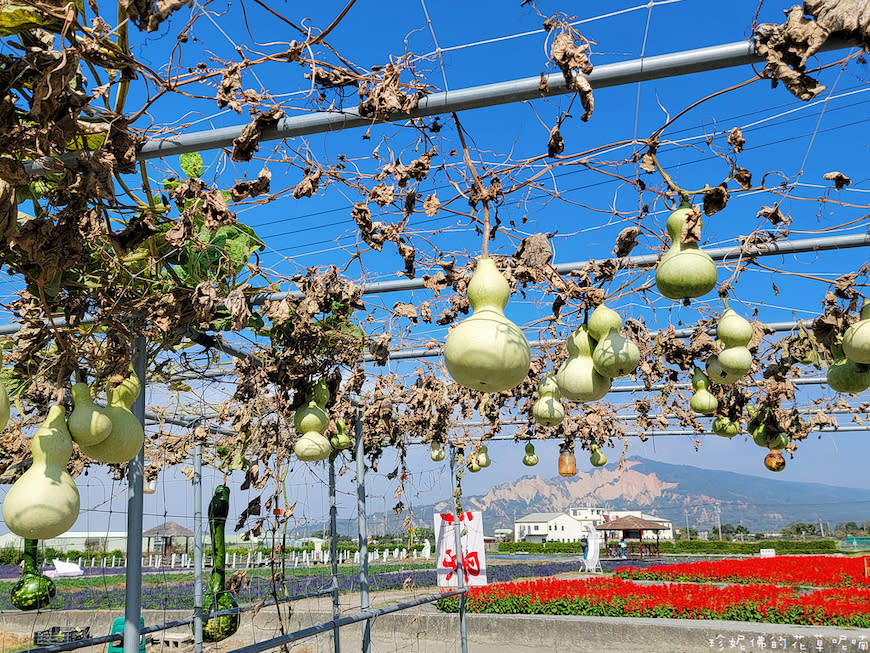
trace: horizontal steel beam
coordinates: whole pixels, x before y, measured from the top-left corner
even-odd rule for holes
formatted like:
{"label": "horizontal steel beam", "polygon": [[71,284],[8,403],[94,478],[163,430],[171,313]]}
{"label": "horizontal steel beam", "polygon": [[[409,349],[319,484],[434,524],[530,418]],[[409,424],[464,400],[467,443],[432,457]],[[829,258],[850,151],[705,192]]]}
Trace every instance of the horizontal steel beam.
{"label": "horizontal steel beam", "polygon": [[[357,108],[298,115],[282,119],[274,128],[263,130],[260,142],[370,126],[379,122],[394,122],[530,100],[576,92],[568,83],[560,71],[546,76],[548,92],[541,94],[541,77],[537,76],[430,94],[421,98],[416,108],[407,114],[392,114],[387,120],[381,121],[359,115]],[[757,63],[761,61],[751,40],[731,43],[596,66],[586,77],[593,89],[609,87]],[[152,140],[145,144],[138,155],[140,159],[158,158],[190,152],[232,147],[233,140],[239,136],[246,125],[238,125]],[[821,49],[830,50],[848,47],[851,43],[831,39]]]}

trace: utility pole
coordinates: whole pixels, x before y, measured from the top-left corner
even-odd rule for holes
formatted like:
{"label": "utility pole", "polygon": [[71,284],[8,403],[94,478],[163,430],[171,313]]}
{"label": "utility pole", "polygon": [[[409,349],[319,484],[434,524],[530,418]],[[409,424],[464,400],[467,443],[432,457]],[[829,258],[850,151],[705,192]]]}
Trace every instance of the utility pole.
{"label": "utility pole", "polygon": [[716,512],[718,529],[719,535],[719,541],[723,540],[722,534],[721,523],[721,511],[720,504],[717,503],[715,507]]}
{"label": "utility pole", "polygon": [[820,517],[819,522],[821,538],[822,537],[826,536],[825,535],[823,522],[822,521]]}
{"label": "utility pole", "polygon": [[691,536],[689,528],[689,523],[688,512],[689,511],[685,510],[686,526],[686,533],[687,539],[691,540]]}

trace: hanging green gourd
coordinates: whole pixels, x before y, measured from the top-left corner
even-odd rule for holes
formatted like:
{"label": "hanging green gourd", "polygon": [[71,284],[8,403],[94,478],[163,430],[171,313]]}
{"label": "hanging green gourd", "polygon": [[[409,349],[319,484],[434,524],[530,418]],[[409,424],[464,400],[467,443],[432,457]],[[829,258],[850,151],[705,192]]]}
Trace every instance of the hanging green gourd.
{"label": "hanging green gourd", "polygon": [[597,467],[601,467],[605,465],[607,461],[606,456],[597,444],[591,444],[590,447],[590,462],[593,466]]}
{"label": "hanging green gourd", "polygon": [[439,462],[444,460],[446,455],[441,443],[437,441],[432,441],[430,445],[430,459],[435,462]]}
{"label": "hanging green gourd", "polygon": [[[7,389],[4,383],[0,382],[0,430],[4,429],[8,423],[10,416],[10,401],[8,395]],[[0,352],[0,365],[2,365],[3,359],[2,352]]]}
{"label": "hanging green gourd", "polygon": [[752,356],[747,347],[753,336],[753,330],[750,323],[734,311],[728,307],[726,302],[724,311],[717,325],[717,338],[725,347],[716,357],[718,367],[713,368],[720,376],[710,375],[711,380],[718,383],[727,384],[733,383],[749,372],[752,366]]}
{"label": "hanging green gourd", "polygon": [[859,321],[849,327],[844,334],[842,341],[842,345],[844,353],[847,358],[855,363],[870,365],[870,300],[865,300],[860,313],[860,317]]}
{"label": "hanging green gourd", "polygon": [[524,465],[529,466],[533,466],[537,465],[539,461],[538,457],[535,452],[535,449],[533,444],[529,442],[525,445],[524,454],[522,461]]}
{"label": "hanging green gourd", "polygon": [[27,611],[45,608],[51,603],[56,594],[55,585],[51,579],[39,572],[37,564],[37,553],[38,539],[24,538],[24,546],[22,575],[11,591],[11,602],[13,606],[22,611]]}
{"label": "hanging green gourd", "polygon": [[337,433],[329,440],[334,450],[340,450],[346,449],[351,446],[352,442],[350,437],[346,432],[346,423],[340,419],[336,421]]}
{"label": "hanging green gourd", "polygon": [[551,427],[556,426],[562,422],[565,416],[565,409],[560,400],[560,391],[554,373],[547,373],[540,381],[538,385],[538,390],[539,398],[533,406],[532,412],[535,422],[546,427]]}
{"label": "hanging green gourd", "polygon": [[88,385],[83,382],[77,382],[72,387],[72,396],[74,404],[74,408],[68,419],[68,428],[74,442],[82,446],[96,445],[108,438],[114,428],[111,419],[106,409],[94,405]]}
{"label": "hanging green gourd", "polygon": [[299,460],[310,462],[325,460],[330,454],[332,450],[331,442],[322,434],[327,430],[329,419],[324,408],[329,399],[329,393],[325,383],[321,384],[322,379],[315,386],[314,392],[309,398],[307,405],[298,409],[294,416],[295,429],[303,435],[294,443],[294,452]]}
{"label": "hanging green gourd", "polygon": [[604,377],[615,378],[631,374],[636,368],[639,362],[640,354],[638,347],[631,341],[621,335],[622,320],[618,313],[601,303],[590,315],[588,328],[590,336],[597,342],[592,353],[592,359],[595,370]]}
{"label": "hanging green gourd", "polygon": [[568,356],[556,373],[556,380],[560,391],[563,396],[573,401],[583,401],[587,402],[600,400],[607,394],[611,386],[611,378],[603,376],[595,369],[592,358],[592,353],[595,345],[585,325],[579,325],[569,336],[566,341]]}
{"label": "hanging green gourd", "polygon": [[870,365],[862,364],[844,356],[842,347],[836,345],[831,348],[834,358],[826,373],[827,384],[836,392],[845,393],[859,393],[870,388]]}
{"label": "hanging green gourd", "polygon": [[66,468],[73,450],[72,441],[66,424],[64,407],[58,404],[50,408],[46,419],[36,432],[31,443],[32,465],[11,487],[5,497],[2,509],[4,521],[9,530],[26,539],[51,539],[69,530],[78,517],[80,504],[79,493],[75,483]]}
{"label": "hanging green gourd", "polygon": [[695,367],[692,375],[691,384],[695,392],[690,401],[690,406],[694,412],[705,415],[712,415],[718,407],[718,401],[714,395],[707,389],[709,385],[709,379],[699,368]]}
{"label": "hanging green gourd", "polygon": [[138,418],[132,413],[131,408],[142,390],[137,374],[131,370],[131,374],[113,390],[107,389],[107,406],[101,410],[110,418],[112,426],[110,434],[104,439],[94,444],[78,444],[81,451],[90,458],[103,463],[126,463],[138,454],[144,444],[144,429]]}
{"label": "hanging green gourd", "polygon": [[491,463],[491,459],[488,454],[488,447],[481,444],[477,456],[477,462],[481,468],[485,468],[489,467]]}
{"label": "hanging green gourd", "polygon": [[462,386],[483,392],[497,392],[517,387],[526,377],[530,368],[531,357],[529,344],[521,329],[507,318],[504,313],[510,294],[509,285],[491,258],[482,257],[478,261],[467,290],[468,300],[474,313],[452,329],[448,335],[444,349],[444,359],[450,377]]}
{"label": "hanging green gourd", "polygon": [[685,242],[683,238],[683,228],[688,218],[696,210],[685,200],[668,218],[666,226],[668,234],[672,241],[671,247],[658,263],[655,276],[657,290],[668,299],[681,300],[703,296],[714,288],[717,280],[717,268],[711,257],[701,249],[696,241],[692,240]]}
{"label": "hanging green gourd", "polygon": [[209,524],[214,556],[214,563],[209,582],[208,590],[203,600],[203,612],[204,620],[202,625],[203,641],[210,642],[222,641],[237,632],[240,622],[239,612],[220,616],[209,616],[221,611],[236,609],[238,605],[232,594],[225,589],[225,559],[226,555],[225,538],[225,525],[229,510],[230,489],[224,485],[218,485],[209,504],[208,512]]}
{"label": "hanging green gourd", "polygon": [[740,430],[740,426],[739,422],[735,422],[724,416],[717,416],[712,423],[711,429],[713,433],[722,437],[732,438],[739,434]]}

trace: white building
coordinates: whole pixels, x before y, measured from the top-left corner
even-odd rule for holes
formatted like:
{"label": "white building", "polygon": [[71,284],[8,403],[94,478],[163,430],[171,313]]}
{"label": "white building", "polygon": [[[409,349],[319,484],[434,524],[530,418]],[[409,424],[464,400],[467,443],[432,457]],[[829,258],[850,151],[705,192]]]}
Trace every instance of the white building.
{"label": "white building", "polygon": [[606,519],[607,509],[593,506],[588,504],[582,506],[570,509],[569,514],[578,521],[589,522],[593,527],[605,521]]}
{"label": "white building", "polygon": [[582,538],[581,523],[565,512],[549,512],[545,513],[532,513],[514,522],[514,541],[518,542],[522,541],[538,543],[547,542],[577,542]]}

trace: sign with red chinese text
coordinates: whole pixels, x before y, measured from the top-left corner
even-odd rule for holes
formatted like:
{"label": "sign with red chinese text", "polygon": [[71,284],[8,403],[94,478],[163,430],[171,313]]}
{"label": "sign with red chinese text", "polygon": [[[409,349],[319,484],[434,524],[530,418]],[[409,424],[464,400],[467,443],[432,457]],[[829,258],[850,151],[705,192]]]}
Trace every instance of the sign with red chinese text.
{"label": "sign with red chinese text", "polygon": [[[461,558],[463,574],[466,586],[487,585],[482,518],[482,512],[474,511],[459,514],[459,525],[461,536]],[[457,587],[457,560],[455,532],[456,516],[451,513],[435,513],[434,524],[436,559],[436,570],[439,587]]]}

